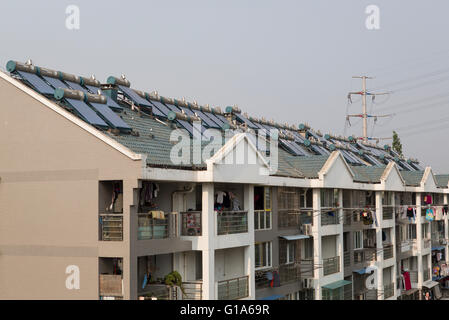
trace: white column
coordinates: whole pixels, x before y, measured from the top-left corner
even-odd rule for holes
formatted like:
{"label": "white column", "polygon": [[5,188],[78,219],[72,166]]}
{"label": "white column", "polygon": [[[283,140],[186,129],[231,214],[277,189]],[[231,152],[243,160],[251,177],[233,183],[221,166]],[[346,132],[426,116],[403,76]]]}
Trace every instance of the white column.
{"label": "white column", "polygon": [[203,294],[202,298],[205,300],[213,300],[217,298],[215,292],[215,254],[214,241],[216,234],[215,222],[216,220],[214,212],[214,187],[213,183],[202,183],[202,233],[201,240],[203,243],[202,262],[203,276]]}
{"label": "white column", "polygon": [[321,290],[321,286],[320,282],[323,277],[323,268],[318,266],[322,266],[323,260],[322,262],[321,239],[321,210],[320,189],[313,189],[313,232],[314,254],[314,274],[315,296],[315,300],[321,300],[322,295]]}
{"label": "white column", "polygon": [[339,222],[338,228],[339,234],[337,238],[337,255],[340,256],[340,273],[341,271],[344,275],[344,263],[343,232],[343,219],[344,221],[343,211],[342,206],[343,208],[343,190],[339,188],[338,195],[338,201],[339,207],[342,209],[338,209],[338,213],[340,224]]}
{"label": "white column", "polygon": [[[397,273],[398,263],[396,253],[396,245],[397,241],[396,236],[396,232],[395,228],[390,228],[390,233],[391,243],[393,247],[393,258],[395,262],[393,266],[392,271],[393,272],[392,277],[394,288],[394,296],[391,298],[396,299],[397,297]],[[393,193],[391,203],[394,209],[393,214],[393,220],[395,227],[396,225],[396,217],[395,213],[396,209],[396,198],[395,193]]]}
{"label": "white column", "polygon": [[250,240],[250,245],[245,247],[244,256],[244,269],[246,273],[249,277],[249,299],[253,300],[256,298],[255,291],[255,252],[254,215],[254,185],[244,185],[244,210],[247,210],[248,214],[248,229]]}
{"label": "white column", "polygon": [[383,205],[382,192],[377,190],[375,195],[376,207],[376,211],[375,211],[378,224],[376,228],[376,245],[377,257],[376,261],[377,273],[377,282],[378,296],[378,300],[384,300],[384,296],[383,292],[384,288],[383,277],[383,245],[382,236],[383,214]]}
{"label": "white column", "polygon": [[416,222],[417,244],[417,248],[418,254],[417,252],[418,268],[418,288],[421,288],[423,283],[423,273],[422,252],[423,247],[422,228],[422,219],[421,214],[422,210],[421,205],[422,205],[421,200],[421,193],[416,193]]}

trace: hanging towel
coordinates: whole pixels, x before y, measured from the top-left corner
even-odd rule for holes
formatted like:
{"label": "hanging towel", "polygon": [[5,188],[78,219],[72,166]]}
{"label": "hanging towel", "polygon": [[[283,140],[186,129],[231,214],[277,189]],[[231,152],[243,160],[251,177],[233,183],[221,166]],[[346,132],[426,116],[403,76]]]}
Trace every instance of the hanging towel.
{"label": "hanging towel", "polygon": [[428,208],[426,211],[426,220],[431,221],[435,220],[434,219],[434,213],[432,208]]}

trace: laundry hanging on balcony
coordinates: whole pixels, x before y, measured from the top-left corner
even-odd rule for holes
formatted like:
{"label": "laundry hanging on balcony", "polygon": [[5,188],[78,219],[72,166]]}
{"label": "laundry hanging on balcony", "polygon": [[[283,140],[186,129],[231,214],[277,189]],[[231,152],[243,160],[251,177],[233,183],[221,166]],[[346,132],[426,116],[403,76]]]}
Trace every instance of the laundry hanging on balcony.
{"label": "laundry hanging on balcony", "polygon": [[428,195],[425,195],[424,198],[424,204],[428,205],[431,204],[432,204],[432,197],[429,193]]}
{"label": "laundry hanging on balcony", "polygon": [[364,225],[370,225],[374,223],[373,215],[372,211],[368,210],[364,210],[360,213],[361,219]]}
{"label": "laundry hanging on balcony", "polygon": [[425,217],[427,221],[433,221],[435,217],[433,208],[428,208],[426,211],[426,217]]}
{"label": "laundry hanging on balcony", "polygon": [[401,278],[403,286],[403,287],[406,291],[411,289],[412,288],[411,285],[410,273],[407,271],[405,272],[403,272]]}

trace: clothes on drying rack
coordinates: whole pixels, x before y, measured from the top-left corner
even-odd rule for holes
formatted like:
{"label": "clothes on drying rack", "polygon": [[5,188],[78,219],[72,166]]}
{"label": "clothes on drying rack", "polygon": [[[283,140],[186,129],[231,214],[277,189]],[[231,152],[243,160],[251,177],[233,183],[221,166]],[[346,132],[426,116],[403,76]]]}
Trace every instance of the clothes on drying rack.
{"label": "clothes on drying rack", "polygon": [[433,221],[435,217],[433,208],[430,208],[426,209],[426,214],[425,219],[428,221]]}
{"label": "clothes on drying rack", "polygon": [[432,196],[429,194],[428,194],[424,196],[424,204],[428,205],[431,204],[432,204]]}

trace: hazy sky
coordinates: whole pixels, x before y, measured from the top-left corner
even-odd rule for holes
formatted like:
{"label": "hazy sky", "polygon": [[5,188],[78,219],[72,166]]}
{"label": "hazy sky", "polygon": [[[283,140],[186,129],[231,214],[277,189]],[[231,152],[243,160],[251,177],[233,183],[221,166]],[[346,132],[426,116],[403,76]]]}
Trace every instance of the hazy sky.
{"label": "hazy sky", "polygon": [[[346,112],[353,114],[361,111],[360,99],[355,97],[351,106],[347,102],[347,93],[361,88],[361,80],[351,79],[353,75],[365,74],[376,78],[368,81],[368,88],[394,92],[390,95],[378,97],[374,104],[369,100],[368,109],[371,114],[397,113],[394,117],[378,119],[373,131],[373,122],[369,127],[369,134],[378,137],[391,137],[391,131],[396,128],[401,138],[405,154],[420,159],[422,164],[432,166],[436,173],[449,173],[449,149],[446,142],[449,131],[449,42],[447,38],[449,1],[398,1],[388,0],[271,1],[197,0],[125,1],[44,1],[2,0],[0,4],[0,63],[2,70],[10,59],[25,61],[30,57],[36,65],[86,76],[93,74],[104,83],[108,76],[125,74],[134,88],[149,91],[157,90],[162,95],[222,107],[235,104],[251,115],[293,124],[305,122],[325,133],[362,135],[360,119],[351,119],[352,126],[345,129]],[[66,16],[65,9],[70,3],[80,7],[80,30],[68,30],[65,25]],[[365,8],[372,3],[380,8],[380,30],[367,30]]]}

